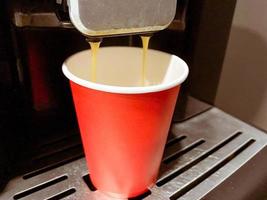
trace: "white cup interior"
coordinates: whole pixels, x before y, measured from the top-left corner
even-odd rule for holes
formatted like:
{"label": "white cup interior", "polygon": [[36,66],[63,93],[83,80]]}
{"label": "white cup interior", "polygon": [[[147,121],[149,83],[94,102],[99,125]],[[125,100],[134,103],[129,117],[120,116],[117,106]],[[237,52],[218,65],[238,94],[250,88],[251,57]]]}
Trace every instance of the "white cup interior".
{"label": "white cup interior", "polygon": [[188,68],[185,62],[176,56],[159,51],[149,49],[147,59],[147,71],[145,83],[145,87],[142,86],[142,48],[126,47],[104,47],[99,49],[97,57],[96,82],[90,82],[91,73],[90,75],[91,59],[91,51],[89,50],[83,51],[73,55],[64,62],[63,67],[63,73],[72,81],[80,85],[93,89],[110,92],[121,93],[143,93],[161,91],[181,84],[186,78],[188,74]]}

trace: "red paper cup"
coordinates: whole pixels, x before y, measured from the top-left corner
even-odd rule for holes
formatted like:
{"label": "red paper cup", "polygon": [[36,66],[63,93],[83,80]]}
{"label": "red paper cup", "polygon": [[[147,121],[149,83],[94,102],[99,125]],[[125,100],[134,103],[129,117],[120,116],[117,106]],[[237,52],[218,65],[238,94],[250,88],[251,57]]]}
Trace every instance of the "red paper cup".
{"label": "red paper cup", "polygon": [[89,82],[90,72],[90,51],[83,51],[76,54],[67,59],[63,66],[63,71],[65,75],[70,81],[71,88],[80,130],[84,149],[91,179],[95,187],[99,190],[113,196],[126,198],[136,196],[144,192],[155,184],[165,145],[180,85],[186,78],[188,74],[188,68],[185,62],[176,56],[154,50],[149,50],[148,55],[148,62],[146,86],[144,87],[140,86],[142,82],[141,78],[142,66],[142,49],[129,47],[108,47],[100,49],[98,57],[97,76],[97,83]]}

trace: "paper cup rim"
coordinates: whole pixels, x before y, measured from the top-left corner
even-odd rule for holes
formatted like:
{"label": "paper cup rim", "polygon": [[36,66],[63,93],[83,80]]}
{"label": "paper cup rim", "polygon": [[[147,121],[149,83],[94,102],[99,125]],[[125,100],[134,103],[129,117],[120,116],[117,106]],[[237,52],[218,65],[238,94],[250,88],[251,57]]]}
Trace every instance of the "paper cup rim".
{"label": "paper cup rim", "polygon": [[[67,65],[68,60],[77,55],[86,51],[90,51],[91,50],[86,50],[78,52],[74,54],[65,60],[62,67],[63,74],[71,81],[75,83],[84,87],[100,91],[113,93],[128,94],[139,94],[157,92],[166,90],[177,86],[184,82],[187,77],[189,72],[187,64],[180,58],[178,56],[169,54],[161,51],[150,49],[148,50],[151,51],[158,52],[158,53],[171,55],[173,59],[178,60],[176,61],[180,62],[180,67],[183,67],[183,72],[178,78],[173,81],[156,85],[146,86],[135,86],[131,87],[127,86],[118,86],[108,85],[97,83],[82,79],[77,76],[76,76],[69,71]],[[116,49],[114,48],[140,49],[142,48],[134,47],[123,47],[117,46],[115,47],[102,47],[101,49],[111,48]]]}

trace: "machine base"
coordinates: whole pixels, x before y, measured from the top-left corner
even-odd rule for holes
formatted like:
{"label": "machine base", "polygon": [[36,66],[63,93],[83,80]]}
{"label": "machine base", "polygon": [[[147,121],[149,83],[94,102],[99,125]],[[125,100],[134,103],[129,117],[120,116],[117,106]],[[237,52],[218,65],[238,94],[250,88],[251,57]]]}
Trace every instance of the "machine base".
{"label": "machine base", "polygon": [[[231,192],[235,192],[235,196],[231,199],[244,199],[244,192],[250,190],[244,186],[250,184],[252,189],[257,187],[256,183],[244,184],[244,182],[248,182],[253,179],[253,174],[258,174],[257,169],[264,173],[262,166],[262,162],[266,163],[267,152],[265,147],[267,143],[267,135],[263,132],[227,114],[216,108],[212,108],[200,114],[181,122],[173,124],[165,150],[159,177],[156,185],[143,195],[133,199],[161,200],[165,199],[194,200],[205,198],[212,199],[218,199],[218,193],[221,200],[229,198]],[[79,200],[95,199],[100,200],[110,199],[98,190],[91,184],[84,157],[68,163],[62,161],[62,165],[57,163],[29,173],[11,180],[5,189],[0,195],[0,200],[15,199],[32,200],[37,199],[56,200],[60,199]],[[258,184],[267,180],[258,180],[265,177],[262,175],[257,177]],[[255,169],[255,173],[251,171]]]}

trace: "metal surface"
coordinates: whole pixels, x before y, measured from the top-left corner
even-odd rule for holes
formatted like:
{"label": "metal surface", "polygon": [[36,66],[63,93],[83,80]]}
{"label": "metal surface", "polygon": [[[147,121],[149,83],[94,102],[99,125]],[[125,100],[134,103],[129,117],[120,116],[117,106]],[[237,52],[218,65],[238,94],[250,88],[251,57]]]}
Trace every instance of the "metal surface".
{"label": "metal surface", "polygon": [[34,13],[29,13],[18,12],[14,13],[14,18],[13,20],[16,27],[55,27],[70,28],[74,28],[74,26],[70,23],[72,22],[64,21],[60,21],[56,15],[56,14],[52,12]]}
{"label": "metal surface", "polygon": [[[267,137],[265,133],[244,123],[237,119],[232,117],[216,108],[213,108],[203,113],[183,122],[174,124],[166,146],[161,168],[159,178],[155,186],[148,192],[137,199],[159,200],[168,199],[194,200],[202,198],[215,188],[225,182],[227,178],[234,174],[250,160],[254,158],[267,145]],[[0,200],[15,199],[31,200],[38,199],[54,199],[84,200],[89,199],[106,200],[110,198],[97,191],[90,182],[84,158],[72,162],[61,166],[52,167],[47,165],[48,170],[42,169],[41,171],[33,172],[31,176],[27,175],[13,179],[6,188],[0,195]],[[225,199],[223,194],[220,199]]]}
{"label": "metal surface", "polygon": [[265,148],[257,154],[243,166],[235,173],[216,188],[205,196],[204,199],[212,200],[216,200],[221,199],[223,193],[224,199],[231,200],[267,200],[267,169],[266,171],[267,161],[266,157],[267,153],[267,148],[265,145]]}
{"label": "metal surface", "polygon": [[[56,0],[57,5],[53,9],[55,10],[51,10],[41,11],[36,8],[41,9],[42,5],[41,2],[39,6],[34,6],[33,8],[29,7],[26,11],[21,9],[17,9],[14,13],[12,17],[13,19],[13,23],[18,27],[49,27],[74,28],[69,18],[68,13],[67,0],[61,1],[63,0]],[[174,19],[168,27],[169,30],[180,31],[184,31],[186,26],[186,14],[187,10],[188,0],[179,0],[177,3],[177,9],[176,14]]]}
{"label": "metal surface", "polygon": [[176,15],[174,19],[170,25],[169,25],[168,29],[176,31],[184,31],[186,28],[186,17],[187,13],[188,3],[189,0],[180,0],[177,2],[177,6]]}
{"label": "metal surface", "polygon": [[145,0],[147,1],[139,0],[119,0],[115,1],[103,0],[90,0],[86,1],[82,0],[69,0],[68,2],[71,21],[79,31],[85,35],[92,37],[100,37],[114,35],[121,35],[137,33],[144,33],[162,30],[168,26],[174,18],[176,13],[176,0]]}

